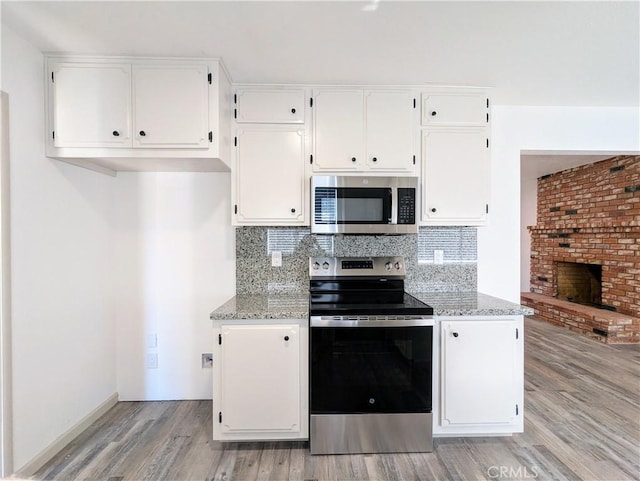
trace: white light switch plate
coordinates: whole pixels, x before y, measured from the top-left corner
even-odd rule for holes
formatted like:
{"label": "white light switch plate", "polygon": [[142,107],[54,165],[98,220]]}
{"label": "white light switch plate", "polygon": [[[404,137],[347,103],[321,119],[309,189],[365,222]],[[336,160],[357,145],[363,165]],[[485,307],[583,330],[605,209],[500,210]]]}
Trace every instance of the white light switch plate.
{"label": "white light switch plate", "polygon": [[272,251],[272,255],[271,264],[274,267],[281,267],[282,265],[282,252],[280,251]]}
{"label": "white light switch plate", "polygon": [[444,251],[442,250],[434,250],[434,264],[442,265],[444,261]]}

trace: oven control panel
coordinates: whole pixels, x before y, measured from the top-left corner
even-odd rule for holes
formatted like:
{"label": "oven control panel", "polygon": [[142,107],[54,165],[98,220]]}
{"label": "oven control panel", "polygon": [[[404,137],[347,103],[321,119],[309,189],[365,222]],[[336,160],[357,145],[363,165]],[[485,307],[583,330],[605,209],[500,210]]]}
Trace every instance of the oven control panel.
{"label": "oven control panel", "polygon": [[309,258],[309,272],[310,278],[329,277],[363,276],[382,277],[406,277],[406,270],[403,256],[389,256],[387,257],[314,257]]}

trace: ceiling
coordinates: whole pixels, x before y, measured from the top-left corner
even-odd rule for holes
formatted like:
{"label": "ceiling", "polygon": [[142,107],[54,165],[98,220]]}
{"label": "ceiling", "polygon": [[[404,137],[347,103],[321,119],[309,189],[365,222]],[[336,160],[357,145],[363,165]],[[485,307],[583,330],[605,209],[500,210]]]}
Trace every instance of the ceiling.
{"label": "ceiling", "polygon": [[445,84],[491,86],[494,103],[508,105],[625,106],[638,107],[640,100],[640,2],[578,1],[536,2],[455,2],[369,0],[356,2],[309,1],[257,2],[235,1],[164,2],[134,1],[125,2],[61,1],[36,2],[2,0],[2,23],[44,51],[120,55],[222,57],[234,82],[269,83]]}

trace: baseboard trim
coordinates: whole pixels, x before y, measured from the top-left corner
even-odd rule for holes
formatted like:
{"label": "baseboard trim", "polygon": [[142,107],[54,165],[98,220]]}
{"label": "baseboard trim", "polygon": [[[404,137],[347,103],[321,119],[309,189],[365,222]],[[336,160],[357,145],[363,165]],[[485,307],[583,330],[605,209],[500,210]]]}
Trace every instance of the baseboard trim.
{"label": "baseboard trim", "polygon": [[118,403],[118,393],[114,393],[102,403],[73,426],[67,431],[61,435],[48,446],[35,456],[13,475],[26,478],[33,475],[82,432],[114,406]]}

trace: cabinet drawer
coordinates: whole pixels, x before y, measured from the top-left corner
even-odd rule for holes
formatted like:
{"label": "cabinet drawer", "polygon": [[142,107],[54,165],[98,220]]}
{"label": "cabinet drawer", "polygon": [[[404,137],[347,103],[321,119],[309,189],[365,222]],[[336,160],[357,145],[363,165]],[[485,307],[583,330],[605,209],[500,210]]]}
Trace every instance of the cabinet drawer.
{"label": "cabinet drawer", "polygon": [[300,124],[304,123],[305,95],[303,89],[291,89],[289,90],[238,90],[235,97],[236,103],[236,121],[239,123],[291,123]]}
{"label": "cabinet drawer", "polygon": [[428,91],[422,93],[421,100],[422,109],[421,122],[423,126],[485,126],[488,122],[488,98],[484,93],[476,92],[466,92]]}

